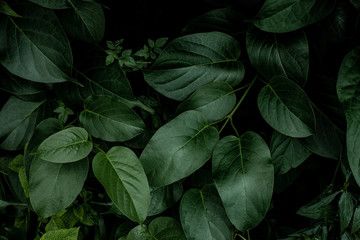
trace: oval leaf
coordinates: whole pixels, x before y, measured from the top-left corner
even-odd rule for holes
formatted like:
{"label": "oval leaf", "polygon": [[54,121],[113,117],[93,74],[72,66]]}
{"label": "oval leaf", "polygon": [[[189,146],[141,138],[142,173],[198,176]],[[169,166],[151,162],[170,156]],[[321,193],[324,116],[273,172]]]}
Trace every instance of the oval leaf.
{"label": "oval leaf", "polygon": [[191,110],[181,114],[171,121],[160,128],[150,140],[140,157],[151,186],[158,187],[164,186],[170,184],[190,175],[202,166],[211,156],[214,147],[219,137],[216,129],[208,124],[204,116],[200,113],[196,111]]}
{"label": "oval leaf", "polygon": [[69,42],[56,16],[52,10],[47,9],[28,3],[23,3],[19,9],[19,13],[23,18],[16,18],[7,17],[0,25],[0,32],[7,34],[1,34],[0,41],[0,46],[5,48],[4,54],[0,60],[1,64],[13,74],[32,81],[38,82],[51,83],[68,81],[72,81],[71,77],[72,63],[72,54]]}
{"label": "oval leaf", "polygon": [[69,163],[54,163],[42,160],[38,155],[33,160],[30,168],[29,179],[29,192],[31,205],[37,214],[43,218],[47,218],[56,214],[70,205],[76,198],[81,191],[88,174],[89,164],[88,158],[80,161]]}
{"label": "oval leaf", "polygon": [[261,90],[258,96],[258,107],[263,118],[269,125],[279,132],[287,136],[300,138],[301,137],[307,137],[313,134],[315,127],[315,119],[313,110],[308,98],[307,98],[306,94],[298,85],[284,77],[276,77]]}
{"label": "oval leaf", "polygon": [[180,182],[176,182],[174,183],[151,191],[151,200],[149,209],[148,214],[148,216],[153,216],[161,213],[176,203],[181,197],[183,193],[183,188],[181,183]]}
{"label": "oval leaf", "polygon": [[348,192],[346,191],[342,193],[338,203],[339,211],[339,215],[341,232],[342,232],[349,226],[354,212],[354,208],[355,208],[352,195]]}
{"label": "oval leaf", "polygon": [[160,93],[167,97],[177,100],[183,100],[196,90],[201,86],[216,81],[224,81],[228,83],[233,87],[242,81],[244,74],[244,66],[237,59],[240,54],[240,44],[233,38],[226,34],[218,32],[211,32],[209,33],[200,33],[183,36],[173,40],[167,45],[150,70],[144,70],[144,76],[147,83]]}
{"label": "oval leaf", "polygon": [[293,31],[314,23],[324,18],[331,13],[336,1],[332,0],[327,1],[311,0],[266,0],[259,12],[251,22],[257,27],[264,31],[270,32],[281,33]]}
{"label": "oval leaf", "polygon": [[96,177],[104,187],[110,198],[120,211],[131,220],[141,224],[147,216],[150,200],[150,192],[148,182],[142,166],[136,155],[129,149],[121,146],[112,148],[106,153],[100,152],[93,158],[93,170]]}
{"label": "oval leaf", "polygon": [[236,103],[236,97],[231,86],[225,82],[215,82],[203,86],[198,89],[186,100],[179,105],[177,112],[183,112],[187,110],[196,110],[202,113],[207,119],[209,123],[214,122],[223,118],[233,109]]}
{"label": "oval leaf", "polygon": [[52,135],[45,139],[39,146],[37,150],[37,153],[41,159],[47,161],[57,163],[65,163],[78,161],[84,158],[91,152],[92,148],[92,143],[88,141],[88,134],[86,130],[82,128],[78,127],[72,127],[67,129],[63,130]]}
{"label": "oval leaf", "polygon": [[213,156],[212,169],[214,181],[224,206],[226,212],[230,220],[235,227],[241,231],[244,232],[256,226],[263,220],[271,202],[274,182],[274,170],[269,149],[264,140],[258,134],[251,132],[246,132],[239,138],[232,136],[228,136],[219,141],[214,150]]}
{"label": "oval leaf", "polygon": [[77,228],[61,229],[59,229],[50,231],[45,233],[40,239],[41,240],[57,240],[61,239],[62,240],[77,240],[80,227]]}
{"label": "oval leaf", "polygon": [[229,221],[216,190],[213,186],[207,185],[201,190],[195,189],[191,189],[186,192],[181,200],[180,209],[180,217],[182,226],[187,237],[187,239],[206,240],[212,239],[221,240],[229,240],[233,239],[232,225]]}
{"label": "oval leaf", "polygon": [[128,106],[112,97],[104,96],[91,96],[85,100],[84,106],[85,110],[81,113],[79,118],[80,122],[89,132],[93,136],[106,141],[114,142],[118,141],[119,142],[125,141],[131,139],[145,131],[145,125],[140,117]]}
{"label": "oval leaf", "polygon": [[249,27],[246,36],[246,47],[251,63],[262,76],[269,80],[276,76],[284,76],[296,82],[302,86],[305,84],[308,76],[309,66],[309,51],[308,42],[305,34],[302,30],[284,35],[282,34],[266,33],[259,30],[254,27]]}

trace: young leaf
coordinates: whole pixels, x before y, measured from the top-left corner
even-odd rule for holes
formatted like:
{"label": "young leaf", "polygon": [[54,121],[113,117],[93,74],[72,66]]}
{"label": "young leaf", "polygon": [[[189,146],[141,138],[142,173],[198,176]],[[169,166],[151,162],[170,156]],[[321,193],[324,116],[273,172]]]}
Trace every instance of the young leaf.
{"label": "young leaf", "polygon": [[93,136],[101,139],[107,141],[115,142],[118,141],[120,142],[128,140],[142,133],[145,128],[144,122],[142,120],[133,110],[123,103],[114,98],[106,96],[91,96],[85,100],[84,106],[85,110],[81,113],[79,118],[80,122],[89,132]]}
{"label": "young leaf", "polygon": [[103,10],[101,4],[96,1],[92,0],[68,0],[69,4],[72,8],[60,12],[60,20],[63,25],[65,29],[73,38],[92,43],[96,44],[100,42],[104,36],[105,28],[105,18]]}
{"label": "young leaf", "polygon": [[39,116],[39,107],[45,102],[33,102],[23,101],[13,96],[8,99],[8,100],[3,107],[0,112],[0,148],[8,150],[16,150],[24,146],[27,141],[29,141],[33,134]]}
{"label": "young leaf", "polygon": [[215,82],[203,86],[198,89],[186,100],[179,105],[177,112],[183,112],[187,110],[196,110],[202,113],[207,119],[209,123],[214,122],[223,118],[233,109],[236,103],[236,97],[231,86],[225,82]]}
{"label": "young leaf", "polygon": [[331,13],[336,1],[332,0],[327,1],[309,0],[266,0],[259,12],[251,22],[257,27],[264,31],[270,32],[281,33],[293,31],[314,23],[324,18]]}
{"label": "young leaf", "polygon": [[173,40],[167,45],[150,70],[144,70],[145,81],[157,91],[167,97],[177,100],[183,100],[198,88],[203,85],[216,81],[224,81],[228,83],[233,87],[242,81],[244,74],[244,66],[237,60],[240,54],[240,47],[238,42],[233,38],[226,34],[218,32],[211,32],[209,33],[200,33],[183,36]]}
{"label": "young leaf", "polygon": [[176,182],[174,183],[151,191],[151,200],[149,209],[148,214],[148,216],[153,216],[161,213],[176,203],[181,197],[183,193],[183,188],[181,183],[180,182]]}
{"label": "young leaf", "polygon": [[107,153],[100,152],[93,158],[93,170],[95,175],[105,189],[110,198],[120,211],[131,220],[141,224],[147,216],[150,200],[150,192],[148,182],[143,167],[134,152],[127,148],[118,146],[120,147],[112,147]]}
{"label": "young leaf", "polygon": [[209,126],[204,116],[200,113],[191,109],[181,114],[168,123],[162,126],[152,137],[142,153],[140,159],[143,165],[151,186],[156,187],[164,186],[175,182],[190,175],[202,166],[211,156],[214,147],[219,138],[217,130],[213,127]]}
{"label": "young leaf", "polygon": [[49,83],[72,81],[71,77],[72,63],[72,54],[69,42],[63,29],[53,11],[41,7],[26,1],[20,4],[19,13],[23,18],[16,18],[8,17],[1,22],[0,27],[0,45],[6,50],[0,60],[0,63],[13,74],[31,81]]}
{"label": "young leaf", "polygon": [[43,7],[51,9],[65,9],[70,7],[71,6],[68,1],[69,0],[55,0],[57,1],[51,0],[29,0],[29,1],[37,4]]}
{"label": "young leaf", "polygon": [[258,96],[258,107],[263,118],[269,125],[279,132],[285,135],[296,138],[307,137],[313,134],[315,129],[315,119],[313,109],[305,92],[295,83],[284,77],[275,77],[261,90]]}
{"label": "young leaf", "polygon": [[55,163],[66,163],[78,161],[86,157],[91,152],[92,148],[92,143],[88,141],[88,134],[86,130],[82,128],[78,127],[70,127],[70,128],[63,130],[52,135],[45,139],[39,146],[37,150],[37,153],[41,159],[47,161]]}
{"label": "young leaf", "polygon": [[214,186],[206,185],[202,190],[195,189],[191,189],[186,192],[181,200],[180,209],[180,218],[182,226],[187,237],[187,239],[206,240],[210,239],[223,240],[231,240],[233,237],[232,225],[227,217],[226,213],[222,205],[222,203]]}
{"label": "young leaf", "polygon": [[269,80],[276,76],[283,76],[289,78],[304,87],[308,76],[309,66],[309,51],[308,42],[304,31],[298,31],[286,34],[287,35],[282,34],[266,33],[261,31],[254,27],[249,27],[246,36],[246,47],[250,60],[252,64],[262,76]]}
{"label": "young leaf", "polygon": [[341,232],[343,232],[350,224],[354,211],[354,203],[352,197],[352,195],[347,191],[346,191],[342,193],[338,203],[339,210],[340,228]]}
{"label": "young leaf", "polygon": [[214,150],[212,166],[213,178],[228,217],[234,226],[241,231],[244,232],[258,225],[263,219],[268,210],[272,196],[274,181],[274,168],[272,164],[270,151],[264,140],[260,136],[253,132],[246,132],[239,138],[232,136],[225,137],[219,141]]}
{"label": "young leaf", "polygon": [[78,238],[79,231],[80,227],[76,227],[78,228],[62,229],[60,229],[52,231],[47,232],[39,239],[42,240],[77,240]]}
{"label": "young leaf", "polygon": [[82,189],[88,173],[89,165],[88,159],[84,159],[80,161],[68,163],[54,163],[42,160],[37,154],[31,164],[29,176],[29,193],[31,205],[37,214],[43,218],[46,218],[54,215],[69,206],[76,198]]}

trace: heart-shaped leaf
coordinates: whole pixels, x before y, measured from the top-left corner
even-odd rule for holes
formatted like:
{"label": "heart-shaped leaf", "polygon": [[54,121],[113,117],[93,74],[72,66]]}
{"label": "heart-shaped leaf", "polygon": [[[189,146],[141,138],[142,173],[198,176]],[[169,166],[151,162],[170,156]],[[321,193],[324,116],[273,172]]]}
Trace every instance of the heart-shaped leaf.
{"label": "heart-shaped leaf", "polygon": [[229,220],[223,207],[222,203],[214,186],[206,185],[201,190],[195,189],[191,189],[186,192],[181,200],[180,209],[180,220],[185,233],[188,239],[206,240],[210,239],[225,240],[229,240],[233,239],[232,225]]}
{"label": "heart-shaped leaf", "polygon": [[131,139],[145,131],[145,125],[141,118],[129,107],[115,98],[104,96],[91,96],[86,99],[84,104],[85,110],[81,113],[79,118],[80,122],[89,132],[93,136],[106,141],[116,142],[117,141],[122,142]]}
{"label": "heart-shaped leaf", "polygon": [[210,32],[208,33],[200,33],[183,36],[173,40],[167,45],[150,70],[144,70],[144,75],[146,82],[156,90],[165,96],[177,100],[183,100],[196,90],[201,86],[216,81],[224,81],[233,86],[237,85],[243,79],[244,73],[244,66],[237,60],[240,54],[240,47],[238,42],[233,38],[226,34],[218,32]]}
{"label": "heart-shaped leaf", "polygon": [[208,124],[205,117],[199,112],[191,110],[181,114],[168,123],[162,126],[152,137],[142,153],[140,159],[143,165],[151,186],[158,187],[164,186],[170,184],[190,175],[202,166],[211,156],[214,147],[219,137],[216,129]]}
{"label": "heart-shaped leaf", "polygon": [[107,153],[103,152],[99,152],[93,159],[93,170],[96,177],[104,187],[110,198],[120,211],[131,220],[141,224],[147,216],[150,202],[150,192],[148,182],[143,167],[134,152],[127,148],[118,146],[120,147],[112,147]]}
{"label": "heart-shaped leaf", "polygon": [[308,137],[314,133],[315,125],[315,119],[313,109],[305,92],[295,83],[284,77],[275,77],[261,90],[258,96],[258,107],[263,118],[269,125],[282,134],[292,137]]}
{"label": "heart-shaped leaf", "polygon": [[269,208],[272,197],[274,181],[274,170],[269,149],[265,142],[260,136],[253,132],[246,132],[239,138],[232,136],[225,137],[219,141],[214,150],[212,166],[213,178],[228,217],[234,226],[241,231],[244,232],[258,225],[263,219]]}
{"label": "heart-shaped leaf", "polygon": [[91,152],[92,148],[92,143],[88,141],[88,134],[86,130],[82,128],[78,127],[70,127],[70,128],[63,130],[52,135],[45,139],[39,146],[36,154],[43,160],[55,163],[66,163],[78,161],[84,158]]}

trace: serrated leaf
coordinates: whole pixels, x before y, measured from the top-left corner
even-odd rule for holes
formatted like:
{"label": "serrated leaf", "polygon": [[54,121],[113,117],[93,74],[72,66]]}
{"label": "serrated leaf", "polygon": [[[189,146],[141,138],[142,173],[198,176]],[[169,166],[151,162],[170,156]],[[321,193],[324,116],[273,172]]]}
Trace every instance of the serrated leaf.
{"label": "serrated leaf", "polygon": [[152,137],[142,153],[140,159],[143,165],[151,187],[161,187],[175,182],[190,175],[202,166],[206,161],[210,159],[213,149],[219,137],[216,129],[208,124],[205,117],[201,113],[191,110],[181,114],[160,128]]}
{"label": "serrated leaf", "polygon": [[22,18],[16,18],[7,17],[0,25],[0,31],[7,34],[1,34],[0,41],[0,46],[2,46],[3,53],[0,62],[9,72],[25,79],[37,82],[50,83],[69,81],[74,81],[71,79],[72,63],[73,63],[70,45],[65,33],[56,16],[52,10],[46,9],[26,1],[19,5],[18,11]]}
{"label": "serrated leaf", "polygon": [[51,9],[65,9],[70,7],[68,0],[55,0],[57,1],[51,0],[29,0],[29,1],[37,4],[43,7]]}
{"label": "serrated leaf", "polygon": [[251,22],[260,29],[264,31],[270,32],[281,33],[293,31],[304,27],[319,21],[329,15],[335,5],[335,1],[333,0],[328,1],[308,0],[266,0],[259,12]]}
{"label": "serrated leaf", "polygon": [[79,118],[80,122],[89,132],[93,136],[107,141],[116,142],[122,142],[133,138],[145,131],[145,125],[141,118],[130,108],[128,106],[112,97],[104,96],[91,96],[85,100],[84,106],[85,110],[81,113]]}
{"label": "serrated leaf", "polygon": [[177,112],[183,112],[187,110],[196,110],[202,113],[207,119],[209,123],[214,122],[223,118],[233,109],[236,103],[236,97],[231,86],[225,82],[214,82],[201,87],[197,90],[186,100],[181,103],[177,109]]}
{"label": "serrated leaf", "polygon": [[298,31],[286,34],[287,35],[282,34],[266,33],[259,30],[254,27],[249,27],[246,36],[246,47],[251,63],[262,76],[269,80],[276,76],[283,76],[289,78],[304,87],[308,76],[309,66],[309,51],[308,42],[304,31]]}
{"label": "serrated leaf", "polygon": [[149,209],[148,214],[148,216],[153,216],[161,213],[176,203],[181,197],[183,193],[183,187],[181,183],[179,182],[174,182],[176,183],[159,188],[156,189],[151,191],[151,200]]}
{"label": "serrated leaf", "polygon": [[100,152],[93,158],[93,170],[95,175],[105,189],[110,198],[120,211],[131,220],[141,224],[147,216],[150,200],[150,192],[148,182],[145,173],[141,164],[134,152],[127,148],[118,146],[120,147],[112,147],[107,153]]}
{"label": "serrated leaf", "polygon": [[47,218],[56,214],[70,205],[76,198],[82,189],[88,173],[89,165],[89,159],[84,159],[80,161],[68,163],[56,163],[45,161],[37,156],[32,160],[29,176],[29,192],[31,205],[37,214],[43,218]]}
{"label": "serrated leaf", "polygon": [[63,25],[65,29],[73,38],[92,43],[96,44],[100,42],[104,36],[105,28],[105,18],[103,10],[101,4],[96,1],[92,0],[68,0],[69,4],[72,8],[60,12],[60,20]]}
{"label": "serrated leaf", "polygon": [[39,146],[36,153],[43,160],[55,163],[66,163],[78,161],[88,156],[91,151],[93,146],[91,142],[88,141],[88,134],[86,130],[82,128],[78,127],[70,127],[54,134],[45,139]]}
{"label": "serrated leaf", "polygon": [[167,97],[177,100],[183,100],[198,88],[203,85],[216,81],[224,81],[228,83],[232,86],[239,84],[242,80],[244,75],[244,66],[237,60],[240,54],[240,44],[233,38],[226,34],[218,32],[211,32],[209,33],[199,33],[180,37],[171,41],[164,49],[153,65],[151,69],[143,71],[146,82],[157,91]]}
{"label": "serrated leaf", "polygon": [[206,185],[201,190],[195,189],[191,189],[186,192],[182,198],[180,206],[180,218],[183,229],[187,239],[206,240],[210,239],[223,240],[229,240],[233,239],[233,234],[232,225],[227,217],[226,213],[222,205],[222,203],[214,186]]}
{"label": "serrated leaf", "polygon": [[40,239],[41,240],[76,240],[78,239],[79,227],[76,228],[64,229],[62,229],[56,230],[45,233]]}
{"label": "serrated leaf", "polygon": [[339,210],[340,228],[341,232],[343,232],[350,224],[354,211],[354,203],[352,197],[352,196],[349,192],[345,191],[341,194],[341,196],[338,203]]}
{"label": "serrated leaf", "polygon": [[14,96],[11,96],[0,111],[0,148],[8,150],[16,150],[20,148],[24,147],[25,143],[30,140],[31,136],[32,136],[37,122],[39,117],[39,109],[44,102],[32,102],[24,101],[19,99]]}
{"label": "serrated leaf", "polygon": [[212,162],[212,168],[213,178],[228,217],[234,226],[241,231],[244,232],[258,225],[264,218],[269,208],[272,197],[274,182],[274,168],[272,164],[270,151],[264,140],[260,136],[253,132],[246,132],[239,138],[232,136],[225,137],[219,141],[214,150]]}
{"label": "serrated leaf", "polygon": [[285,135],[296,138],[307,137],[313,134],[315,129],[315,119],[313,109],[305,92],[295,83],[284,77],[276,77],[259,92],[257,101],[260,112],[265,121],[272,127],[279,132]]}

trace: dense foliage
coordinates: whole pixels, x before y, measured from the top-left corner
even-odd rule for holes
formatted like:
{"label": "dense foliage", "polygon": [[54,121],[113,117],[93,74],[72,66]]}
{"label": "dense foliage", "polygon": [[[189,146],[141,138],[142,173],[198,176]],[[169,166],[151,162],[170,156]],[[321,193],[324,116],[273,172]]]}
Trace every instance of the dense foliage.
{"label": "dense foliage", "polygon": [[0,1],[0,215],[0,239],[105,239],[127,240],[172,239],[218,240],[247,239],[360,239],[360,87],[359,2],[354,0],[215,0],[189,1],[41,0]]}

